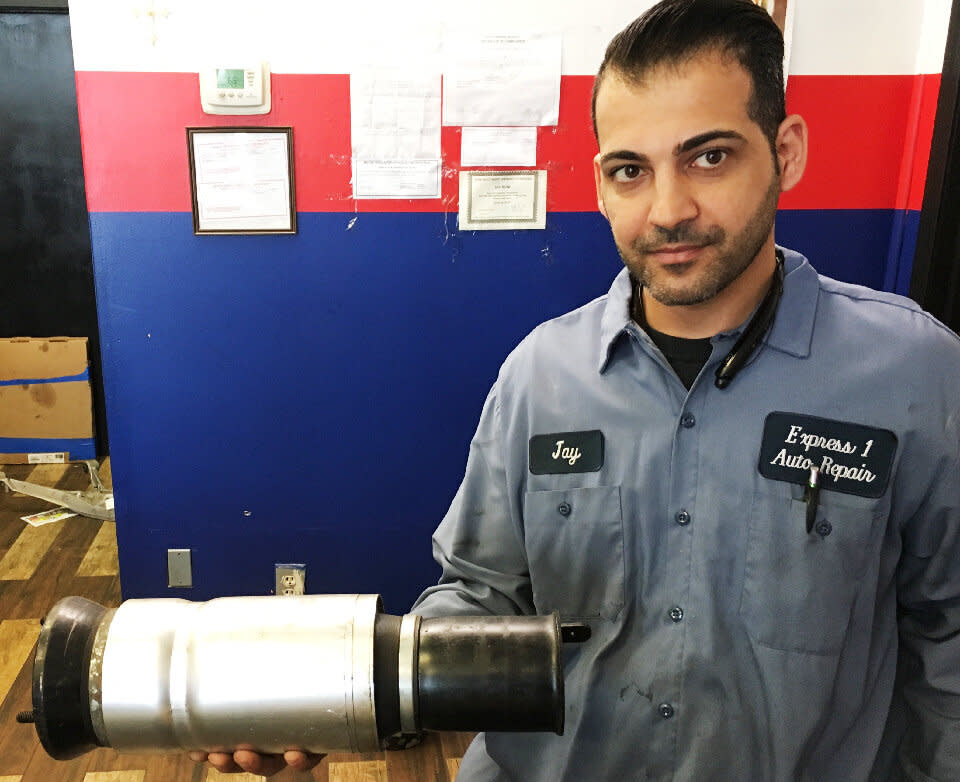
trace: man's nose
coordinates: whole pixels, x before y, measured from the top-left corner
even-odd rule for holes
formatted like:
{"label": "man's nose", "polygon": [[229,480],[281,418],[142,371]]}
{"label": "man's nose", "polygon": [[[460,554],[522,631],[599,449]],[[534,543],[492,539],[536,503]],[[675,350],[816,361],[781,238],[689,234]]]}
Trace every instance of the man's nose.
{"label": "man's nose", "polygon": [[698,211],[696,203],[686,184],[678,177],[665,176],[659,177],[655,183],[652,194],[652,200],[648,217],[650,223],[665,229],[672,229],[697,217]]}

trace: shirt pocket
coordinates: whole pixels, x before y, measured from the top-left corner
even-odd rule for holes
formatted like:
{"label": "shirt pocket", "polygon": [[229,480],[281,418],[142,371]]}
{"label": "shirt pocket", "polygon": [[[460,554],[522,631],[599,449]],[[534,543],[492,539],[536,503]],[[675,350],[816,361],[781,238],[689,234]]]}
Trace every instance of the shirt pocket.
{"label": "shirt pocket", "polygon": [[771,493],[759,493],[755,496],[750,517],[740,614],[751,637],[760,644],[776,649],[827,655],[838,653],[842,648],[867,559],[874,547],[872,539],[878,522],[884,515],[882,500],[821,491],[814,530],[807,534],[805,501]]}
{"label": "shirt pocket", "polygon": [[624,604],[624,552],[620,489],[615,486],[527,492],[524,497],[525,542],[534,601],[539,614],[556,610],[564,617],[602,617],[612,620],[616,618]]}

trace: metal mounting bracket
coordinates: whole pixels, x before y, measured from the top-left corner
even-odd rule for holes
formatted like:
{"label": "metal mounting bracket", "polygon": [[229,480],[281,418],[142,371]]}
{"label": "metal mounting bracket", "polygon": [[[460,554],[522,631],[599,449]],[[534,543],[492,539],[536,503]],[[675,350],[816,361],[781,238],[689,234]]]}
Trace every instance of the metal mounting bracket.
{"label": "metal mounting bracket", "polygon": [[0,482],[10,490],[66,507],[80,515],[108,521],[115,521],[115,513],[113,507],[113,493],[105,491],[98,473],[98,466],[96,460],[85,460],[84,462],[90,475],[91,487],[84,492],[61,490],[7,477],[4,472],[0,471]]}

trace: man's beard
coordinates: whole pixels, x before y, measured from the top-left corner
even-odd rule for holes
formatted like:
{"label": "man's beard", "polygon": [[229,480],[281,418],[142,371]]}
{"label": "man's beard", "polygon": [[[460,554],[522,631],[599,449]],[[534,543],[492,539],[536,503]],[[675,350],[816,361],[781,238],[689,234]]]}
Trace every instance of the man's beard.
{"label": "man's beard", "polygon": [[[726,231],[717,225],[699,232],[688,222],[671,229],[656,226],[651,238],[638,238],[628,252],[618,245],[618,252],[634,279],[657,301],[667,306],[699,304],[712,299],[739,277],[750,265],[766,242],[774,223],[780,190],[780,179],[775,175],[761,203],[742,230],[727,243]],[[678,244],[716,247],[719,253],[717,257],[707,262],[697,278],[685,285],[677,286],[670,284],[672,277],[680,278],[689,266],[686,262],[673,267],[663,267],[648,263],[644,255],[665,246]]]}

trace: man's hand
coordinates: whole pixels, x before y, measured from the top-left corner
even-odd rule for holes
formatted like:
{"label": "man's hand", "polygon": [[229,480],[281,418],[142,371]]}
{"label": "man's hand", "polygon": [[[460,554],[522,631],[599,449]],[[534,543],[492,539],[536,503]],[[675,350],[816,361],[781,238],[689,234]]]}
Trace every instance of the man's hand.
{"label": "man's hand", "polygon": [[197,763],[209,760],[212,766],[222,773],[238,773],[245,772],[270,777],[288,767],[298,771],[310,771],[326,756],[322,754],[310,754],[295,750],[289,750],[281,755],[271,755],[261,754],[251,750],[237,750],[232,753],[193,751],[188,753],[189,758]]}

